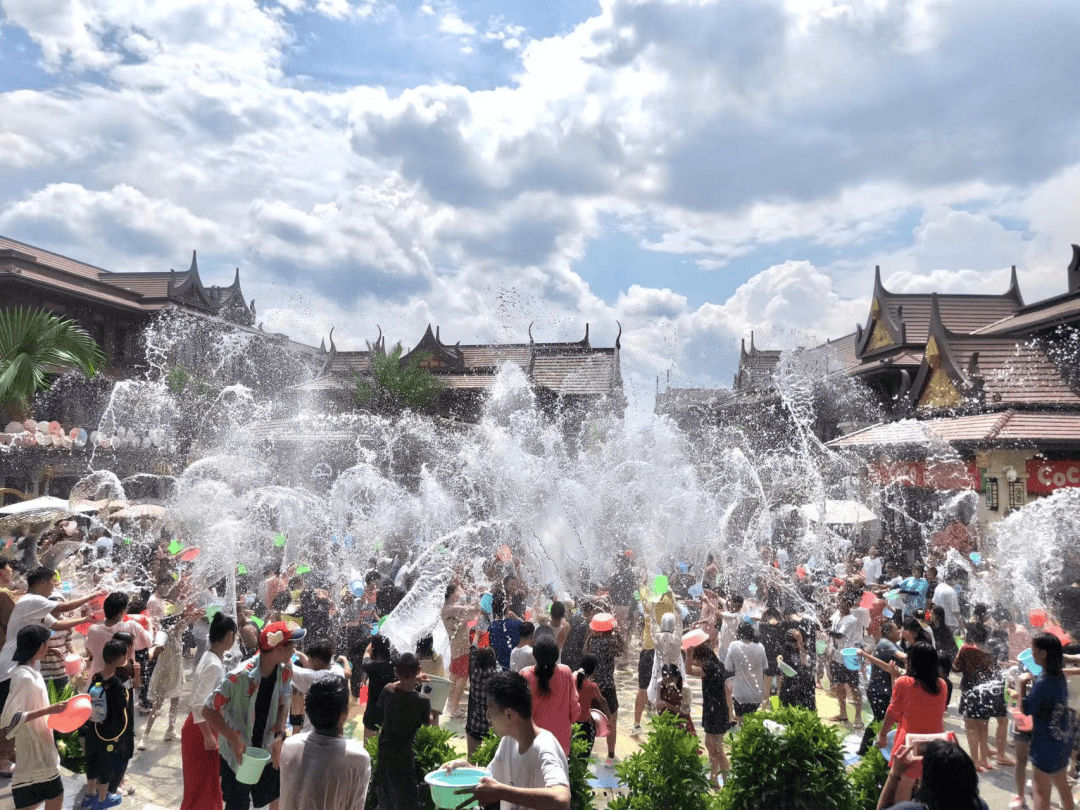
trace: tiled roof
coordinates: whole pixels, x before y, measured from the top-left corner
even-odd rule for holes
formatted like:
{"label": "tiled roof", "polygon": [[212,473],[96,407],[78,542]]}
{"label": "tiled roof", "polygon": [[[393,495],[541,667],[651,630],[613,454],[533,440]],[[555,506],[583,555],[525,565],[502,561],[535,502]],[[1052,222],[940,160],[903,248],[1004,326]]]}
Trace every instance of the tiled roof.
{"label": "tiled roof", "polygon": [[[856,352],[856,333],[851,333],[805,350],[808,355],[820,355],[825,358],[829,358],[828,373],[841,372],[852,373],[861,367]],[[834,360],[837,367],[832,366]]]}
{"label": "tiled roof", "polygon": [[666,407],[683,408],[698,406],[710,406],[733,401],[737,393],[730,389],[718,388],[668,388],[667,390],[657,395],[657,406],[660,410]]}
{"label": "tiled roof", "polygon": [[856,431],[828,442],[828,446],[834,448],[916,446],[926,447],[938,443],[1039,442],[1080,442],[1080,413],[1030,412],[1008,410],[1001,412],[933,419],[921,421],[910,419],[876,425]]}
{"label": "tiled roof", "polygon": [[[123,273],[102,272],[101,279],[106,282],[135,292],[143,296],[155,298],[167,298],[170,274],[157,272]],[[178,282],[183,281],[187,273],[179,273],[175,275]]]}
{"label": "tiled roof", "polygon": [[591,353],[536,355],[533,365],[533,379],[536,385],[552,390],[560,394],[577,394],[600,395],[612,393],[616,383],[615,352],[600,352],[595,350]]}
{"label": "tiled roof", "polygon": [[972,354],[978,352],[978,368],[985,381],[986,401],[1022,404],[1080,404],[1080,396],[1070,388],[1057,366],[1039,347],[1032,343],[1018,343],[1008,338],[987,337],[952,337],[949,342],[949,347],[955,360],[965,374]]}
{"label": "tiled roof", "polygon": [[922,362],[924,354],[922,351],[903,350],[896,354],[874,359],[861,363],[855,362],[853,366],[849,368],[850,373],[859,374],[891,367],[906,368],[917,368]]}
{"label": "tiled roof", "polygon": [[[950,330],[962,334],[969,334],[998,321],[1016,312],[1019,308],[1018,302],[1012,298],[993,295],[939,295],[938,299],[943,324]],[[895,322],[906,324],[906,344],[925,344],[928,336],[932,294],[891,294],[882,302]]]}
{"label": "tiled roof", "polygon": [[1080,320],[1080,294],[1073,294],[1057,300],[1053,299],[1031,306],[1009,317],[1001,319],[982,328],[979,332],[985,334],[1010,334],[1031,332],[1054,325]]}
{"label": "tiled roof", "polygon": [[485,389],[490,387],[496,379],[496,375],[478,375],[446,374],[444,375],[438,375],[437,380],[447,388],[456,390],[465,389]]}
{"label": "tiled roof", "polygon": [[525,369],[530,365],[531,350],[528,345],[471,345],[458,347],[463,357],[465,368],[471,370],[478,369],[497,368],[506,362],[513,363]]}
{"label": "tiled roof", "polygon": [[94,266],[36,247],[0,235],[0,250],[12,250],[34,257],[37,261],[46,266],[87,278],[97,280],[100,274],[108,272]]}
{"label": "tiled roof", "polygon": [[370,369],[370,354],[365,351],[338,351],[329,363],[328,372],[340,374],[362,373]]}

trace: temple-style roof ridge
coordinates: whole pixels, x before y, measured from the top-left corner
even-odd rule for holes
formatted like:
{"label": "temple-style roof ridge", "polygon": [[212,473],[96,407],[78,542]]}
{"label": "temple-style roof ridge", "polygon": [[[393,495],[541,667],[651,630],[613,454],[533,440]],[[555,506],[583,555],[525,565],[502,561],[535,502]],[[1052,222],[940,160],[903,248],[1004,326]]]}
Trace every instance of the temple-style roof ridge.
{"label": "temple-style roof ridge", "polygon": [[168,291],[169,298],[199,309],[216,314],[218,308],[206,288],[202,284],[197,263],[197,251],[193,250],[191,265],[182,280],[175,282],[175,271],[170,270],[174,275],[170,280]]}
{"label": "temple-style roof ridge", "polygon": [[1011,269],[1009,287],[1004,294],[970,293],[899,293],[888,290],[882,282],[880,266],[876,266],[872,302],[865,326],[855,328],[858,358],[875,358],[924,345],[928,335],[932,297],[938,296],[939,317],[956,334],[974,333],[1013,315],[1024,306],[1015,268]]}

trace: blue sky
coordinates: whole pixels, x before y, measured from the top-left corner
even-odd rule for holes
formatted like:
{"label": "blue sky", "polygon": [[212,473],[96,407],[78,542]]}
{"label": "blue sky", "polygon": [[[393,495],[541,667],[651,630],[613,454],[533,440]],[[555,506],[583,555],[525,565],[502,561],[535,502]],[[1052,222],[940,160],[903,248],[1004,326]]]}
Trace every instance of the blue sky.
{"label": "blue sky", "polygon": [[334,327],[338,346],[358,348],[382,326],[394,341],[415,342],[430,321],[452,340],[522,339],[530,321],[538,339],[579,338],[588,321],[595,341],[611,341],[622,322],[624,371],[636,406],[650,407],[654,378],[670,371],[675,385],[729,385],[741,339],[754,330],[761,344],[789,346],[840,336],[865,319],[875,264],[895,290],[1003,291],[1014,263],[1028,301],[1063,291],[1070,242],[1080,241],[1080,99],[1077,3],[1065,0],[609,0],[601,2],[387,2],[376,0],[0,0],[0,233],[119,271],[185,268],[193,248],[209,281],[229,282],[236,266],[267,327],[316,344]]}

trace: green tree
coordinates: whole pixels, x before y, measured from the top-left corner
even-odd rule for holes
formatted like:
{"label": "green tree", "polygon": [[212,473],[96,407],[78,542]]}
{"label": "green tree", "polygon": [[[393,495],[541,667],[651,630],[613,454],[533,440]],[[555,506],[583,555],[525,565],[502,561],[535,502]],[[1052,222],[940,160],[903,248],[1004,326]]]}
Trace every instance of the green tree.
{"label": "green tree", "polygon": [[354,399],[361,408],[383,413],[397,412],[406,409],[423,410],[430,406],[443,387],[442,382],[420,365],[426,359],[427,355],[417,355],[402,363],[402,347],[399,343],[388,354],[371,353],[371,378],[356,376]]}
{"label": "green tree", "polygon": [[37,393],[49,387],[49,375],[75,367],[80,368],[87,377],[92,377],[105,362],[105,355],[91,336],[74,321],[56,316],[44,311],[17,307],[0,311],[0,406],[8,407],[27,402]]}

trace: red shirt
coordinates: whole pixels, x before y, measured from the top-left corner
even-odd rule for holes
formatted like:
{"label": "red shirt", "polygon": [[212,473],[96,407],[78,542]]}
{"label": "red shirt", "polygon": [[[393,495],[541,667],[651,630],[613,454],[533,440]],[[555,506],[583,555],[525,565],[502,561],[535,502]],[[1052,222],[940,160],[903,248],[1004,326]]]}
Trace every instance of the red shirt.
{"label": "red shirt", "polygon": [[528,681],[532,695],[532,709],[533,719],[536,725],[551,732],[558,740],[565,753],[569,756],[572,727],[572,723],[580,717],[581,711],[575,679],[568,666],[558,664],[549,683],[549,695],[541,695],[534,667],[527,667],[520,673]]}
{"label": "red shirt", "polygon": [[[898,725],[892,750],[893,756],[899,750],[908,734],[943,733],[943,717],[947,706],[948,690],[944,680],[938,679],[939,690],[936,695],[929,694],[912,676],[902,676],[895,681],[891,700],[885,719],[895,721]],[[906,778],[919,778],[922,774],[922,765],[921,761],[911,766],[905,773]]]}

